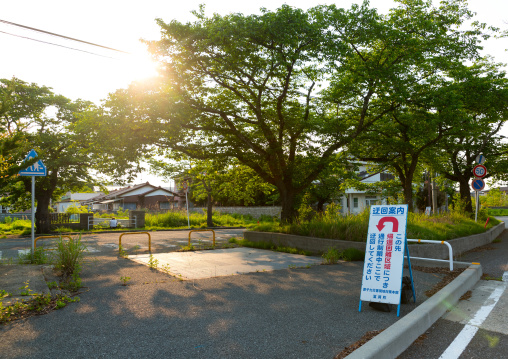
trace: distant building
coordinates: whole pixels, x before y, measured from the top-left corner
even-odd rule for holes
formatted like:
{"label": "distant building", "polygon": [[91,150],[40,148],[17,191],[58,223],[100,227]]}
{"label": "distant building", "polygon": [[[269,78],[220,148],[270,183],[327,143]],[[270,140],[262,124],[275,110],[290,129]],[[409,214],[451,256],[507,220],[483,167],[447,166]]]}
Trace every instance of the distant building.
{"label": "distant building", "polygon": [[[383,198],[381,194],[374,194],[352,188],[345,190],[345,194],[337,201],[341,206],[341,212],[345,214],[349,213],[354,214],[360,213],[366,208],[372,205],[386,204],[386,199]],[[374,183],[382,181],[386,181],[394,179],[394,176],[388,173],[382,172],[371,174],[369,174],[367,170],[369,165],[367,163],[359,162],[359,177],[362,178],[361,183]]]}
{"label": "distant building", "polygon": [[61,200],[53,203],[53,205],[57,213],[63,213],[71,206],[75,205],[79,207],[81,202],[97,196],[103,193],[102,192],[98,193],[97,192],[91,193],[76,193],[68,192],[66,195],[62,196]]}
{"label": "distant building", "polygon": [[153,186],[147,182],[140,184],[126,187],[111,191],[107,194],[101,194],[80,202],[83,205],[89,206],[94,211],[104,210],[109,211],[116,211],[121,208],[131,210],[141,209],[160,210],[166,210],[180,208],[182,201],[179,195],[172,191],[159,187]]}

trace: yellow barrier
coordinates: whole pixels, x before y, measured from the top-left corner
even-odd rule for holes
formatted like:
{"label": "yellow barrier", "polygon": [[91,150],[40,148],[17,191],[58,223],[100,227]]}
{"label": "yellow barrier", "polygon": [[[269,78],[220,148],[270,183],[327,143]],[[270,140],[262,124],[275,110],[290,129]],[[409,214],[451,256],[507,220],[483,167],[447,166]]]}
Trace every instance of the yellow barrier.
{"label": "yellow barrier", "polygon": [[125,232],[127,233],[122,233],[119,238],[119,250],[121,246],[121,240],[122,236],[126,235],[141,234],[147,234],[148,236],[148,248],[150,253],[151,251],[151,237],[150,233],[146,232]]}
{"label": "yellow barrier", "polygon": [[190,247],[191,243],[191,233],[194,232],[213,231],[213,246],[215,246],[215,231],[211,229],[202,229],[200,230],[193,230],[189,231],[189,239],[188,244]]}
{"label": "yellow barrier", "polygon": [[41,236],[34,239],[34,249],[36,248],[37,240],[40,239],[57,238],[69,238],[70,241],[71,239],[71,237],[69,236]]}

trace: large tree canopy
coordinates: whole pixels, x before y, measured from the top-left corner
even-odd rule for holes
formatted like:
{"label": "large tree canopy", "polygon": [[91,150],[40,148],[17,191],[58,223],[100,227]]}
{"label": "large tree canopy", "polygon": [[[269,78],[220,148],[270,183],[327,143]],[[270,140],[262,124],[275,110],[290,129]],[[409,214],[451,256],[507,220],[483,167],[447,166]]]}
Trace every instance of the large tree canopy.
{"label": "large tree canopy", "polygon": [[425,160],[436,172],[447,179],[458,183],[461,199],[465,202],[467,211],[472,212],[470,181],[473,177],[473,169],[476,157],[482,153],[488,160],[488,177],[493,177],[500,180],[506,180],[506,174],[508,170],[508,162],[506,158],[508,151],[508,144],[500,132],[508,119],[508,83],[505,72],[500,70],[500,66],[485,60],[478,62],[453,73],[454,82],[449,91],[449,105],[454,107],[454,118],[460,122],[460,127],[453,131],[435,146],[432,152]]}
{"label": "large tree canopy", "polygon": [[8,80],[2,79],[0,90],[0,112],[3,129],[7,133],[5,141],[16,138],[16,147],[9,150],[9,157],[12,164],[8,169],[2,184],[5,204],[18,209],[30,208],[31,177],[19,177],[13,171],[19,170],[23,160],[31,148],[35,150],[47,169],[47,177],[36,177],[35,198],[37,203],[36,224],[38,233],[49,233],[48,210],[51,199],[55,199],[60,194],[70,190],[78,190],[88,184],[102,184],[94,170],[114,175],[118,172],[124,175],[136,168],[124,158],[130,158],[128,153],[123,156],[111,156],[116,153],[115,139],[120,136],[109,136],[106,141],[100,133],[106,132],[99,126],[100,117],[82,115],[95,110],[92,103],[79,100],[74,102],[62,96],[54,94],[50,88],[26,83],[17,79]]}
{"label": "large tree canopy", "polygon": [[295,198],[310,185],[329,164],[335,154],[351,145],[357,137],[379,120],[394,112],[407,113],[412,102],[440,80],[448,69],[476,56],[482,34],[481,30],[462,31],[457,28],[472,16],[461,0],[442,1],[440,8],[433,7],[430,1],[404,0],[386,16],[380,15],[365,2],[362,6],[354,5],[348,11],[334,6],[321,6],[305,11],[284,6],[274,12],[263,10],[261,15],[234,14],[208,17],[196,11],[197,21],[190,23],[158,21],[162,31],[162,40],[149,43],[150,50],[161,64],[162,75],[157,86],[135,86],[112,95],[107,106],[117,122],[146,130],[143,141],[180,152],[197,159],[236,158],[278,189],[282,206],[282,219],[290,221],[294,217]]}

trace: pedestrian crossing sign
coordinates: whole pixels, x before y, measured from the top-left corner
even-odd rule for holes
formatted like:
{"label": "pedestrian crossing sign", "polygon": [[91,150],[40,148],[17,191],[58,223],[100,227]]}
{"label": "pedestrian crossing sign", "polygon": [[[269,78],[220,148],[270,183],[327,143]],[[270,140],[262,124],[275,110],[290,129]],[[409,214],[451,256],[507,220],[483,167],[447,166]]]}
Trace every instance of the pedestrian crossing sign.
{"label": "pedestrian crossing sign", "polygon": [[[46,166],[43,164],[42,160],[38,160],[38,161],[34,163],[30,166],[25,169],[18,172],[19,176],[46,176],[47,174]],[[34,158],[38,157],[38,156],[34,149],[32,149],[27,156],[24,161],[25,162],[29,161]]]}

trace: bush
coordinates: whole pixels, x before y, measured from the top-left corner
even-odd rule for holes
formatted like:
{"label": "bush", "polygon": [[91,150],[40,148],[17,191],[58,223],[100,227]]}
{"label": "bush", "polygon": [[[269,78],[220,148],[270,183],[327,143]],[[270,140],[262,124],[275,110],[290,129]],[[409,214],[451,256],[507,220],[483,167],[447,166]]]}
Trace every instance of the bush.
{"label": "bush", "polygon": [[[249,230],[292,234],[312,237],[345,240],[350,241],[365,242],[367,238],[369,217],[369,211],[367,209],[358,215],[332,216],[326,214],[322,216],[317,216],[306,222],[287,225],[280,225],[276,223],[266,222],[251,226]],[[407,230],[407,238],[416,239],[438,240],[441,241],[485,232],[484,225],[487,216],[485,211],[480,212],[479,221],[475,222],[469,215],[461,213],[456,209],[450,212],[431,216],[427,216],[423,214],[411,213],[408,214]],[[492,228],[500,222],[491,217],[486,229]]]}
{"label": "bush", "polygon": [[335,248],[329,248],[327,252],[322,255],[324,264],[336,264],[340,257],[339,251]]}
{"label": "bush", "polygon": [[365,252],[361,250],[354,248],[349,248],[340,253],[341,258],[346,261],[363,261],[365,258]]}
{"label": "bush", "polygon": [[67,281],[69,289],[76,290],[81,286],[81,280],[78,274],[81,272],[86,246],[81,243],[81,235],[76,239],[69,239],[68,241],[64,241],[62,237],[57,241],[57,248],[55,262],[55,269],[60,270],[62,273],[64,281]]}

